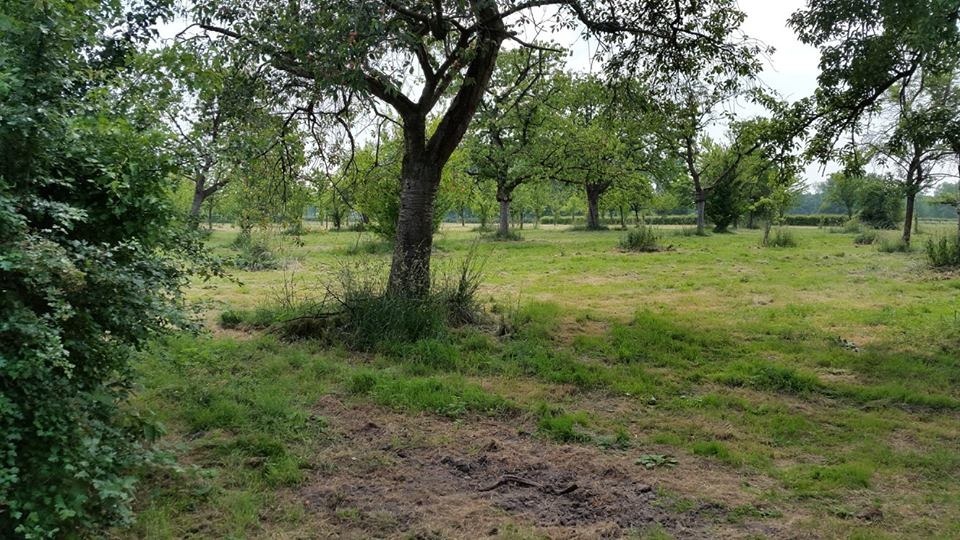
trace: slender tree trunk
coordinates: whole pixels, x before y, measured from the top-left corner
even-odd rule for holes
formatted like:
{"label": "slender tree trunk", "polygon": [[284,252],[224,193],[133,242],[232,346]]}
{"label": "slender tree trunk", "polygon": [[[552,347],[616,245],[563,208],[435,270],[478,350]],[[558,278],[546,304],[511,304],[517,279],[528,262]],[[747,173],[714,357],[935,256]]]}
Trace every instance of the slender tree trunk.
{"label": "slender tree trunk", "polygon": [[461,206],[459,214],[460,218],[461,226],[465,228],[465,211],[466,211],[465,207]]}
{"label": "slender tree trunk", "polygon": [[635,207],[634,206],[633,211],[635,219],[635,225],[639,227],[640,223],[640,218],[639,209]]}
{"label": "slender tree trunk", "polygon": [[405,151],[401,174],[402,180],[401,202],[397,224],[395,245],[388,285],[388,294],[423,298],[430,292],[430,263],[433,235],[434,202],[442,171],[442,167],[429,162],[425,152],[412,150],[408,147]]}
{"label": "slender tree trunk", "polygon": [[910,245],[913,220],[914,218],[916,194],[911,188],[907,194],[905,220],[902,238],[905,245]]}
{"label": "slender tree trunk", "polygon": [[957,155],[958,161],[958,165],[957,196],[955,208],[957,213],[958,218],[957,227],[958,240],[960,240],[960,149],[955,148],[954,151]]}
{"label": "slender tree trunk", "polygon": [[625,214],[623,206],[619,206],[619,208],[620,227],[625,230],[627,228],[626,223]]}
{"label": "slender tree trunk", "polygon": [[213,227],[213,204],[209,204],[211,205],[208,205],[208,229],[212,231]]}

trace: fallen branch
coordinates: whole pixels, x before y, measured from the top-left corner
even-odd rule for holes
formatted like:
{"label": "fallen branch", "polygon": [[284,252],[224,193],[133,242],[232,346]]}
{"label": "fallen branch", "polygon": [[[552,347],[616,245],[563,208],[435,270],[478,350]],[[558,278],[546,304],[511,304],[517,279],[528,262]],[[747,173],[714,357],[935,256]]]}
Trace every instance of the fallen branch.
{"label": "fallen branch", "polygon": [[527,487],[535,488],[542,492],[554,495],[562,495],[570,493],[579,488],[576,484],[571,484],[561,490],[551,486],[546,486],[530,480],[514,475],[503,475],[497,482],[490,486],[477,490],[481,492],[491,491],[504,485],[512,483]]}

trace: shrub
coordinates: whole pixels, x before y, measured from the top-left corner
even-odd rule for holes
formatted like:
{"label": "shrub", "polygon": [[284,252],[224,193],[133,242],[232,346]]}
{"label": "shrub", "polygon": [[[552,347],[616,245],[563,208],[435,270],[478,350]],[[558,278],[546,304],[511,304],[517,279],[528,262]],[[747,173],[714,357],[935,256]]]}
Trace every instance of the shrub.
{"label": "shrub", "polygon": [[865,229],[854,238],[854,245],[871,245],[877,242],[880,238],[880,234],[876,230],[872,229]]}
{"label": "shrub", "polygon": [[248,233],[246,234],[242,233],[234,240],[233,244],[239,252],[232,262],[235,267],[242,270],[253,271],[258,271],[276,269],[280,267],[281,262],[270,247],[266,239],[262,238],[255,238]]}
{"label": "shrub", "polygon": [[662,248],[660,244],[661,236],[653,227],[642,225],[629,231],[620,241],[619,246],[621,250],[639,252],[653,252],[660,251]]}
{"label": "shrub", "polygon": [[647,224],[658,225],[696,225],[696,216],[692,214],[689,215],[675,215],[653,216],[647,216],[644,220]]}
{"label": "shrub", "polygon": [[912,251],[912,247],[908,244],[899,236],[878,235],[877,248],[881,253],[907,253]]}
{"label": "shrub", "polygon": [[793,232],[786,228],[781,227],[781,228],[774,229],[773,234],[768,237],[765,244],[766,247],[776,247],[783,248],[796,247],[798,244],[794,235]]}
{"label": "shrub", "polygon": [[179,305],[179,287],[188,276],[180,255],[199,247],[167,199],[175,161],[164,132],[150,125],[151,113],[126,100],[110,77],[121,70],[124,54],[110,54],[102,37],[124,24],[122,9],[102,9],[91,2],[5,2],[0,45],[0,144],[5,157],[0,163],[0,348],[0,538],[82,538],[103,536],[108,528],[130,520],[136,469],[150,460],[145,442],[159,433],[159,426],[130,414],[123,404],[132,386],[131,356],[153,336],[185,324]]}
{"label": "shrub", "polygon": [[783,217],[783,224],[790,226],[806,226],[829,227],[836,227],[843,226],[848,219],[846,215],[838,214],[811,214],[807,215],[788,215]]}
{"label": "shrub", "polygon": [[226,311],[221,316],[221,325],[228,328],[270,329],[287,339],[317,339],[337,343],[356,350],[377,350],[395,343],[415,342],[422,339],[443,337],[449,327],[480,321],[481,309],[476,297],[482,278],[482,264],[472,250],[452,276],[438,271],[428,297],[422,299],[389,294],[386,285],[385,273],[380,267],[360,265],[342,268],[335,281],[327,290],[327,297],[322,300],[308,300],[294,306],[263,307],[248,311]]}
{"label": "shrub", "polygon": [[303,236],[306,232],[304,227],[303,222],[298,220],[292,223],[282,231],[282,235],[293,236]]}
{"label": "shrub", "polygon": [[863,225],[858,218],[853,218],[843,223],[843,232],[846,233],[855,234],[862,233],[864,229]]}
{"label": "shrub", "polygon": [[578,225],[570,227],[568,231],[584,232],[588,232],[605,231],[609,230],[609,226],[605,224],[604,225],[601,219],[601,223],[596,227],[590,227],[586,225]]}
{"label": "shrub", "polygon": [[939,268],[945,268],[960,267],[960,236],[952,236],[948,237],[941,237],[937,239],[929,238],[925,245],[925,250],[928,260],[932,266]]}
{"label": "shrub", "polygon": [[861,222],[877,229],[896,229],[903,217],[903,194],[901,189],[894,183],[879,179],[867,181],[862,189],[861,194],[861,210],[859,216]]}

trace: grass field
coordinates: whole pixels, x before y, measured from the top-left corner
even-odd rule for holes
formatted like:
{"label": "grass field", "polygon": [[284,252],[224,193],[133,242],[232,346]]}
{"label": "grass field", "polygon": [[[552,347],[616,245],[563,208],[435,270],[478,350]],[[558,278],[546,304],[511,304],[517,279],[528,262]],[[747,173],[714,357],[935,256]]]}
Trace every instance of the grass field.
{"label": "grass field", "polygon": [[[132,406],[166,425],[163,445],[177,460],[179,469],[157,469],[142,483],[136,527],[117,536],[157,538],[212,537],[584,538],[629,536],[642,538],[793,537],[886,538],[960,538],[960,278],[927,269],[921,253],[887,253],[853,243],[853,236],[809,228],[795,228],[796,248],[761,248],[759,231],[696,238],[664,227],[665,252],[627,254],[616,249],[621,232],[574,232],[550,228],[523,231],[523,242],[477,241],[477,233],[454,227],[438,235],[434,266],[449,272],[474,244],[486,262],[482,296],[490,321],[410,344],[396,343],[361,354],[311,341],[283,342],[269,332],[226,330],[216,324],[221,312],[270,306],[285,297],[322,295],[324,281],[341,265],[360,265],[382,273],[389,254],[355,233],[310,232],[300,247],[287,240],[286,256],[296,259],[281,270],[243,273],[194,285],[189,294],[207,315],[209,334],[169,338],[145,353],[138,366],[142,383]],[[215,231],[210,244],[225,255],[235,232]]]}

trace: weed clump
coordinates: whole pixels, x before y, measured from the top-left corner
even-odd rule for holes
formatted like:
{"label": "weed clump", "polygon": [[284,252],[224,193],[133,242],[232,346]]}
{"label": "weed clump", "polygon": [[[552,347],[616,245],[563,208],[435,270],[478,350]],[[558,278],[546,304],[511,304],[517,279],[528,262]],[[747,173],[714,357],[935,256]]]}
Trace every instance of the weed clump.
{"label": "weed clump", "polygon": [[582,430],[588,425],[588,417],[583,413],[567,413],[560,408],[541,403],[536,410],[538,418],[537,426],[539,433],[558,442],[567,443],[577,442],[582,443],[591,442],[592,436]]}
{"label": "weed clump", "polygon": [[423,298],[394,294],[388,291],[385,273],[378,268],[343,267],[329,287],[325,299],[303,301],[296,304],[264,307],[249,311],[226,311],[221,316],[221,325],[228,328],[269,329],[287,340],[316,339],[345,346],[350,349],[367,351],[388,348],[393,344],[414,342],[425,339],[442,337],[450,327],[476,323],[482,318],[477,294],[482,278],[482,265],[471,252],[454,274],[439,273],[435,278],[429,294]]}
{"label": "weed clump", "polygon": [[930,265],[936,268],[955,268],[960,267],[960,236],[953,236],[951,237],[943,237],[936,239],[928,239],[925,245],[925,252]]}
{"label": "weed clump", "polygon": [[249,271],[257,271],[277,269],[281,264],[280,260],[271,248],[266,239],[261,237],[256,237],[248,230],[242,230],[231,243],[230,247],[239,253],[232,259],[232,265],[237,269]]}
{"label": "weed clump", "polygon": [[728,370],[718,376],[718,381],[733,386],[746,386],[761,390],[774,391],[793,394],[803,394],[815,391],[821,387],[820,383],[815,376],[799,372],[791,368],[763,362],[756,361],[752,362],[742,362],[735,364]]}
{"label": "weed clump", "polygon": [[883,253],[908,253],[912,251],[912,247],[901,238],[893,238],[889,236],[882,236],[876,244],[879,251]]}
{"label": "weed clump", "polygon": [[792,231],[786,228],[777,228],[765,239],[764,246],[766,247],[787,248],[796,247],[798,243]]}
{"label": "weed clump", "polygon": [[652,227],[645,225],[641,225],[629,231],[625,236],[621,238],[619,246],[621,250],[625,251],[640,252],[656,252],[664,249],[661,243],[662,235]]}
{"label": "weed clump", "polygon": [[507,242],[514,241],[523,241],[523,236],[517,232],[512,230],[507,230],[509,231],[503,232],[498,231],[490,235],[490,238],[495,241],[503,241]]}
{"label": "weed clump", "polygon": [[854,245],[872,245],[880,239],[880,235],[877,230],[865,228],[854,239]]}

